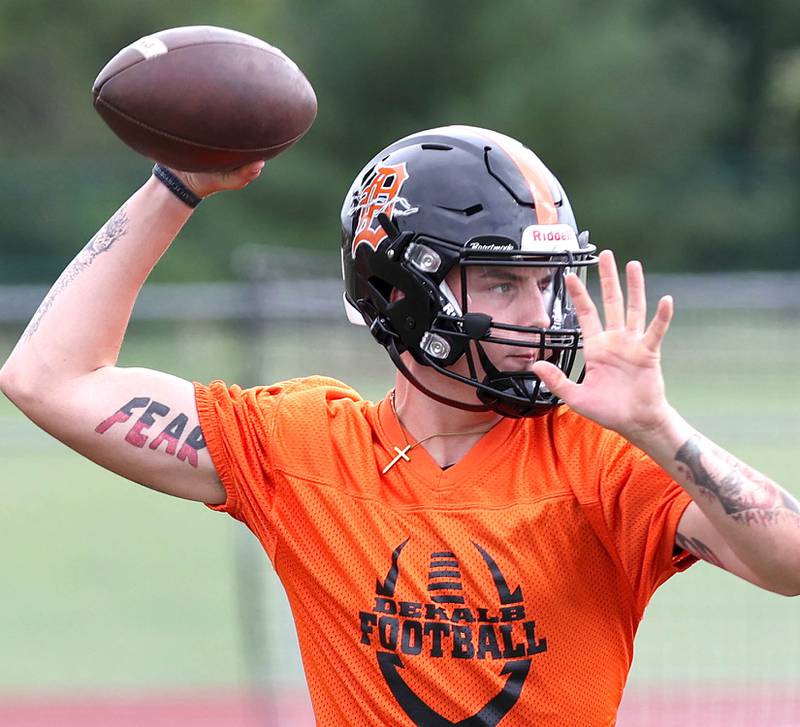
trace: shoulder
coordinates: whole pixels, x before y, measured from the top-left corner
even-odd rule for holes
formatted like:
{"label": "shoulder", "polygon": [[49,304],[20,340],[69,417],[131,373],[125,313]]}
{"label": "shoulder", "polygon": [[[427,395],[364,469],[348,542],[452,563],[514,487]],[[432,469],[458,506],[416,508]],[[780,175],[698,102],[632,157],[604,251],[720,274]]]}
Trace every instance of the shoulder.
{"label": "shoulder", "polygon": [[335,411],[363,404],[364,400],[357,391],[342,382],[332,378],[320,376],[311,376],[307,377],[296,378],[276,383],[269,387],[270,395],[281,397],[281,409],[289,413],[300,413],[306,410],[314,410]]}
{"label": "shoulder", "polygon": [[341,446],[353,447],[357,443],[369,443],[371,439],[371,412],[374,406],[359,395],[354,389],[335,379],[319,376],[309,376],[246,389],[217,380],[206,386],[196,384],[197,402],[204,430],[214,439],[217,432],[230,445],[232,441],[245,441],[269,458],[270,467],[293,471],[297,470],[313,475]]}
{"label": "shoulder", "polygon": [[218,406],[241,405],[263,410],[275,410],[286,407],[296,409],[332,406],[337,402],[359,403],[363,401],[358,392],[338,380],[321,376],[310,376],[285,380],[268,385],[254,387],[245,389],[238,385],[228,385],[220,380],[216,380],[207,385],[195,384],[196,394],[199,401],[212,403]]}
{"label": "shoulder", "polygon": [[264,386],[258,386],[245,389],[238,385],[229,385],[218,379],[206,385],[195,383],[196,402],[203,430],[212,433],[218,429],[241,438],[247,432],[261,440],[271,440],[278,435],[282,440],[301,441],[310,430],[318,431],[327,427],[325,421],[343,412],[357,415],[368,405],[355,390],[337,380],[319,376],[311,376],[291,379]]}
{"label": "shoulder", "polygon": [[[297,481],[322,483],[339,488],[345,480],[356,479],[360,486],[370,479],[368,475],[374,468],[373,448],[375,405],[364,399],[352,388],[336,380],[322,377],[311,377],[282,383],[281,405],[275,410],[270,441],[271,456],[274,467]],[[358,474],[353,477],[345,477],[343,473]]]}

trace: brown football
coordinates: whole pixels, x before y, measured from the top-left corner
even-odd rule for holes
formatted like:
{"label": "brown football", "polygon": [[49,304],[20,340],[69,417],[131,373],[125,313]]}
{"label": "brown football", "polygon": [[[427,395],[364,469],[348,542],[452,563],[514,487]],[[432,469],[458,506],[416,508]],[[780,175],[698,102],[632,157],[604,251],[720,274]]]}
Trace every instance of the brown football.
{"label": "brown football", "polygon": [[317,103],[313,88],[294,62],[276,48],[257,38],[237,31],[211,26],[192,26],[169,29],[142,38],[124,48],[106,64],[95,81],[92,90],[94,107],[116,135],[136,151],[171,168],[188,171],[217,171],[229,169],[257,160],[271,158],[295,143],[308,131],[316,116]]}

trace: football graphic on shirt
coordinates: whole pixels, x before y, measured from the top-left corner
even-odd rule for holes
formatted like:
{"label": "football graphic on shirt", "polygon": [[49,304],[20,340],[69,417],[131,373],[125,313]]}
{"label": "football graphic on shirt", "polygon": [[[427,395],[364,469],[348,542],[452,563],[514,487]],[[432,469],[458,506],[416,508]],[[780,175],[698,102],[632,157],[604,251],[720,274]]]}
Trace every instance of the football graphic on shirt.
{"label": "football graphic on shirt", "polygon": [[[375,647],[377,662],[384,680],[403,711],[419,727],[446,727],[452,725],[491,727],[497,725],[517,703],[530,670],[532,657],[547,650],[547,639],[537,637],[535,622],[527,617],[521,585],[511,589],[495,559],[478,543],[471,543],[483,559],[496,590],[497,600],[492,604],[473,604],[465,592],[457,553],[447,550],[431,552],[427,576],[427,602],[403,600],[400,557],[410,539],[406,539],[394,549],[386,579],[377,578],[373,610],[360,612],[361,645]],[[407,667],[403,659],[411,659],[421,655],[433,658],[498,661],[501,665],[498,671],[503,680],[501,690],[490,697],[477,712],[455,721],[444,716],[417,694],[400,672]]]}

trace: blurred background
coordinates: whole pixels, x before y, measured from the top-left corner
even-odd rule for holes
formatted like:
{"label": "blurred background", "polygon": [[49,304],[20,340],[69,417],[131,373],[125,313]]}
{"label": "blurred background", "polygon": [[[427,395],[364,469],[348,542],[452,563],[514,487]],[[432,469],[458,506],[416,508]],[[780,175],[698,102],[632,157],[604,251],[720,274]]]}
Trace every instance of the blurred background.
{"label": "blurred background", "polygon": [[[646,262],[652,295],[671,292],[678,310],[664,356],[670,398],[698,428],[800,495],[795,461],[800,427],[798,381],[800,290],[800,4],[791,0],[538,0],[381,3],[295,0],[213,2],[0,0],[0,216],[0,362],[8,355],[49,285],[95,231],[148,175],[150,165],[118,142],[91,108],[90,86],[103,64],[121,48],[142,35],[176,25],[216,24],[252,33],[282,48],[305,72],[319,95],[319,119],[302,143],[268,165],[264,179],[244,192],[216,197],[198,210],[143,292],[120,360],[202,381],[218,378],[247,385],[316,372],[343,378],[371,399],[383,396],[391,384],[393,368],[365,331],[348,329],[341,309],[338,212],[343,195],[362,164],[390,140],[423,128],[455,122],[490,127],[524,140],[563,181],[579,220],[598,245]],[[290,614],[267,561],[244,528],[222,515],[124,483],[47,438],[0,396],[0,534],[4,580],[0,611],[0,725],[312,725]],[[702,563],[659,589],[642,625],[619,725],[800,726],[800,600],[768,594]]]}

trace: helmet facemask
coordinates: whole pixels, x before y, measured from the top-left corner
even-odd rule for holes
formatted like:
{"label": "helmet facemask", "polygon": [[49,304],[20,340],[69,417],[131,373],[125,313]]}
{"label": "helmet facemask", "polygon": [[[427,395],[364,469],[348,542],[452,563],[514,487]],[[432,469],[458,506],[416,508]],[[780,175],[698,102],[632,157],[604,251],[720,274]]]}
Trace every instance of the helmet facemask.
{"label": "helmet facemask", "polygon": [[[445,376],[473,387],[481,404],[472,404],[446,399],[447,404],[470,410],[493,410],[510,417],[533,416],[544,413],[560,402],[531,370],[536,360],[546,360],[560,368],[565,374],[579,380],[583,369],[577,365],[582,342],[574,307],[565,286],[565,275],[573,271],[585,280],[587,266],[595,263],[594,250],[584,235],[580,244],[575,240],[574,249],[547,249],[511,250],[494,239],[491,245],[471,241],[462,247],[458,263],[438,286],[440,303],[430,326],[421,339],[414,358]],[[437,254],[422,243],[416,243],[405,256],[408,266],[419,268],[420,261],[429,261]],[[420,383],[406,370],[404,374],[420,389]],[[424,392],[439,400],[443,399],[424,387]]]}

